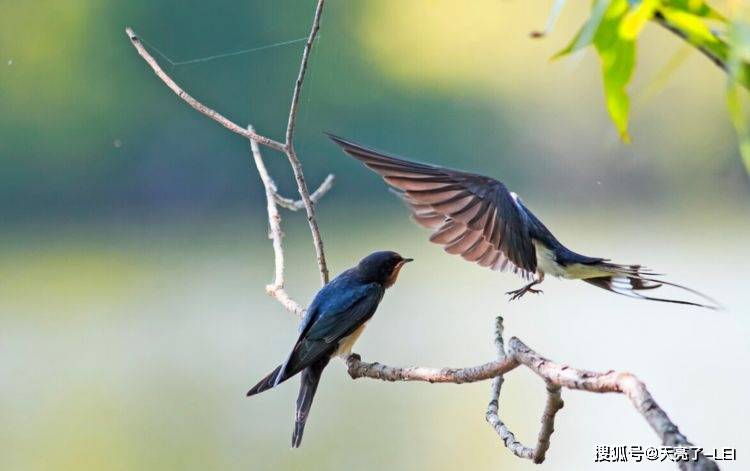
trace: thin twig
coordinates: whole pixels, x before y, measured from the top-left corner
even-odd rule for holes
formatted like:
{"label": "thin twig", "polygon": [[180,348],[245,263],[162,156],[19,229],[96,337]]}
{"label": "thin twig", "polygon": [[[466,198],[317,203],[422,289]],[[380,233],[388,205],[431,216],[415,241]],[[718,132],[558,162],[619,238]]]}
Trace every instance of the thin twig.
{"label": "thin twig", "polygon": [[561,397],[561,389],[559,386],[547,383],[547,399],[541,422],[542,424],[532,458],[534,463],[539,464],[545,461],[546,453],[550,446],[550,440],[551,436],[554,431],[554,423],[557,412],[564,407],[564,403]]}
{"label": "thin twig", "polygon": [[285,138],[285,142],[287,146],[292,146],[301,92],[308,66],[309,59],[311,51],[319,30],[325,0],[318,0],[313,20],[312,27],[304,48],[299,70],[292,96]]}
{"label": "thin twig", "polygon": [[196,110],[212,119],[231,131],[250,139],[254,140],[261,144],[279,151],[284,152],[285,146],[281,143],[246,129],[238,125],[214,110],[204,105],[183,90],[170,76],[166,74],[153,57],[146,49],[134,31],[130,27],[126,27],[126,32],[131,42],[139,54],[150,66],[158,77],[181,99],[187,103]]}
{"label": "thin twig", "polygon": [[301,162],[297,156],[293,141],[300,96],[306,73],[311,50],[318,33],[324,5],[324,0],[318,0],[310,34],[303,50],[302,58],[298,75],[292,96],[288,120],[284,150],[290,162],[301,199],[307,214],[307,218],[316,252],[317,261],[322,285],[328,284],[329,274],[325,257],[324,248],[322,240],[315,215],[314,203],[311,199],[304,175]]}
{"label": "thin twig", "polygon": [[490,400],[486,415],[486,422],[493,428],[504,444],[512,453],[521,458],[531,459],[534,453],[534,450],[523,445],[515,436],[499,417],[499,397],[501,386],[504,380],[501,375],[493,379],[490,394]]}
{"label": "thin twig", "polygon": [[674,34],[686,42],[694,47],[718,67],[727,73],[728,71],[727,65],[724,59],[720,57],[708,49],[691,41],[686,33],[682,30],[669,22],[663,14],[662,12],[656,11],[653,16],[653,20],[658,24]]}
{"label": "thin twig", "polygon": [[[525,446],[515,438],[515,436],[499,417],[499,398],[502,386],[504,382],[504,375],[500,374],[494,378],[493,377],[490,394],[490,400],[486,414],[486,420],[495,431],[508,449],[517,456],[522,458],[531,459],[534,454],[534,450]],[[503,327],[502,318],[498,316],[496,320],[495,333],[495,344],[497,353],[498,361],[503,361],[507,356],[505,350],[503,336]]]}
{"label": "thin twig", "polygon": [[[276,204],[277,188],[272,178],[266,169],[258,143],[254,140],[250,139],[252,155],[260,177],[265,189],[269,227],[269,238],[271,239],[275,258],[275,274],[273,283],[266,286],[266,291],[280,302],[286,309],[300,317],[304,314],[305,310],[301,305],[289,297],[284,286],[285,281],[284,274],[285,262],[282,242],[283,234],[281,226],[281,218]],[[252,126],[248,126],[248,131],[253,132]]]}
{"label": "thin twig", "polygon": [[[299,72],[293,91],[284,144],[256,133],[252,128],[245,129],[214,110],[201,103],[186,92],[162,69],[154,58],[147,50],[130,27],[126,28],[126,32],[132,44],[140,55],[150,66],[158,77],[181,99],[198,111],[214,120],[233,132],[243,136],[254,142],[284,153],[290,162],[301,200],[300,202],[280,197],[275,187],[272,187],[272,198],[274,202],[291,209],[305,208],[314,245],[322,285],[329,281],[329,274],[322,239],[315,215],[314,205],[330,188],[333,182],[333,176],[329,175],[318,190],[311,196],[307,187],[301,162],[293,145],[293,139],[301,92],[308,65],[311,50],[318,33],[325,0],[318,0],[311,30],[303,51]],[[286,296],[285,291],[274,288],[278,300],[287,308],[298,314],[301,307]],[[277,250],[274,240],[274,250],[283,255],[283,251]],[[273,224],[269,217],[269,227]]]}
{"label": "thin twig", "polygon": [[[659,437],[664,446],[692,446],[691,442],[685,437],[649,393],[645,385],[632,374],[611,371],[603,373],[581,370],[555,363],[534,351],[516,337],[511,337],[504,359],[474,367],[462,368],[395,367],[374,363],[363,362],[358,355],[354,354],[347,359],[348,371],[353,380],[362,377],[391,381],[423,381],[433,383],[462,383],[479,381],[497,377],[521,365],[525,366],[544,379],[547,384],[548,397],[536,452],[531,454],[520,448],[518,455],[540,462],[544,459],[544,453],[549,446],[549,437],[552,433],[554,415],[562,406],[562,401],[559,397],[559,387],[601,393],[621,393],[628,397],[636,410],[642,415]],[[680,468],[686,470],[719,470],[717,464],[700,453],[696,461],[679,461]],[[520,445],[508,430],[504,435],[509,437],[510,446]],[[492,399],[499,386],[493,381]],[[497,408],[487,411],[497,413]]]}
{"label": "thin twig", "polygon": [[[311,202],[316,203],[332,188],[335,178],[333,174],[329,174],[315,191],[310,196]],[[276,193],[275,197],[277,205],[293,211],[298,211],[305,208],[303,200],[295,200],[281,196],[280,194]]]}
{"label": "thin twig", "polygon": [[310,229],[316,253],[317,262],[322,286],[329,282],[329,272],[327,266],[322,238],[319,229],[315,213],[314,204],[310,196],[305,179],[301,163],[296,154],[293,147],[286,147],[286,153],[292,169],[304,207],[305,207],[308,224]]}
{"label": "thin twig", "polygon": [[[559,387],[548,383],[547,388],[547,400],[544,412],[541,419],[542,425],[535,448],[526,447],[521,443],[499,417],[499,397],[504,380],[503,375],[499,375],[492,381],[490,400],[486,415],[486,420],[495,431],[509,450],[519,457],[529,459],[538,464],[543,462],[550,445],[550,438],[554,430],[554,422],[556,414],[563,406]],[[499,361],[507,356],[504,348],[503,333],[503,319],[498,316],[496,320],[495,337],[495,343]]]}

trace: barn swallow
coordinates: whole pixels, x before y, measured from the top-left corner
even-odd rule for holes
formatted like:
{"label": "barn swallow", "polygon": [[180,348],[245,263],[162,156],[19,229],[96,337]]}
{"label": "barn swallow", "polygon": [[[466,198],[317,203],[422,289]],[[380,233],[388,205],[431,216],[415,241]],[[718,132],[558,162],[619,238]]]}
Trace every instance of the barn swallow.
{"label": "barn swallow", "polygon": [[[429,241],[442,245],[447,253],[460,255],[466,260],[499,271],[510,271],[530,281],[527,285],[507,293],[513,301],[528,293],[542,293],[535,286],[541,283],[546,275],[567,279],[579,279],[597,287],[619,294],[635,298],[705,307],[713,309],[718,308],[718,303],[709,297],[689,288],[652,277],[660,276],[641,266],[611,263],[609,259],[585,256],[572,251],[559,242],[543,223],[527,208],[517,194],[508,190],[502,182],[490,177],[407,160],[364,147],[356,143],[328,134],[346,153],[380,175],[404,201],[411,211],[413,219],[421,226],[434,229]],[[666,285],[682,289],[708,300],[713,306],[688,301],[648,296],[642,292],[654,289]]]}
{"label": "barn swallow", "polygon": [[301,383],[297,401],[295,424],[292,439],[292,448],[299,448],[310,408],[322,373],[331,358],[335,356],[348,357],[354,344],[375,312],[384,295],[385,290],[394,284],[402,267],[413,259],[403,257],[393,251],[381,251],[370,254],[359,262],[356,266],[345,271],[325,286],[317,293],[299,325],[299,336],[286,360],[251,389],[246,396],[252,396],[274,387],[301,372]]}

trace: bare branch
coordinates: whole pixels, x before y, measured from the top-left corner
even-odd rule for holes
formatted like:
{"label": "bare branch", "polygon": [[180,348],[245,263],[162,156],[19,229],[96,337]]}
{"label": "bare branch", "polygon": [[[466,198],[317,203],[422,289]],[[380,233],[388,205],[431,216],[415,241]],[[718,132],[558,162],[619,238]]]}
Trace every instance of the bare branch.
{"label": "bare branch", "polygon": [[[283,234],[281,226],[281,217],[276,206],[277,190],[275,183],[267,171],[257,141],[250,139],[251,149],[255,164],[265,189],[269,227],[269,237],[272,241],[275,259],[275,274],[273,283],[266,286],[266,291],[275,298],[289,311],[301,317],[306,310],[299,304],[290,298],[284,287],[284,274],[285,262],[282,242]],[[254,132],[252,126],[248,126],[248,131]]]}
{"label": "bare branch", "polygon": [[286,151],[298,188],[299,193],[306,211],[307,219],[316,252],[317,262],[322,285],[328,284],[329,278],[329,272],[327,266],[322,238],[320,233],[315,214],[314,204],[310,196],[305,179],[301,163],[292,146],[287,146]]}
{"label": "bare branch", "polygon": [[[643,383],[630,373],[620,373],[612,371],[601,373],[581,370],[555,363],[534,351],[516,337],[511,337],[505,356],[497,361],[475,367],[463,368],[392,367],[376,363],[363,363],[358,355],[351,355],[347,361],[349,374],[354,379],[363,377],[391,381],[424,381],[432,383],[461,383],[478,381],[494,378],[490,406],[487,413],[488,420],[511,450],[519,456],[532,459],[536,463],[543,462],[554,426],[554,417],[563,404],[560,395],[560,388],[564,388],[601,393],[620,393],[627,396],[635,408],[655,431],[665,446],[693,446],[655,401]],[[519,366],[524,365],[547,382],[548,395],[537,446],[533,452],[519,442],[497,417],[497,400],[502,382],[496,378]],[[688,470],[719,470],[717,464],[699,453],[697,461],[679,461],[680,468]],[[502,340],[495,342],[502,347]]]}
{"label": "bare branch", "polygon": [[519,365],[514,358],[507,358],[502,361],[495,361],[476,366],[463,368],[450,368],[410,367],[394,367],[381,364],[376,362],[372,363],[362,362],[360,355],[352,354],[347,360],[348,373],[353,379],[364,378],[369,378],[387,381],[419,381],[433,383],[451,383],[458,384],[488,380],[513,369]]}
{"label": "bare branch", "polygon": [[[509,450],[519,457],[529,459],[538,464],[543,462],[550,445],[550,437],[554,430],[554,422],[557,412],[562,408],[564,404],[561,398],[560,387],[547,383],[547,399],[545,409],[541,420],[542,425],[535,448],[526,447],[521,443],[499,417],[499,397],[502,385],[504,381],[503,375],[499,375],[492,381],[490,400],[486,415],[486,420],[495,431]],[[495,337],[495,343],[499,361],[506,358],[503,337],[503,320],[499,316],[496,320]]]}
{"label": "bare branch", "polygon": [[554,431],[554,421],[557,413],[564,407],[564,403],[561,397],[561,387],[554,385],[547,383],[547,399],[544,412],[541,420],[542,424],[532,458],[534,463],[539,464],[545,461],[546,453],[550,446],[550,440],[551,436]]}
{"label": "bare branch", "polygon": [[[534,450],[523,445],[502,421],[499,416],[499,397],[504,380],[504,376],[501,374],[493,378],[490,395],[490,400],[486,414],[486,420],[495,431],[509,450],[517,456],[522,458],[531,459],[534,454]],[[506,358],[503,336],[503,328],[502,317],[496,318],[495,335],[495,344],[499,362]]]}
{"label": "bare branch", "polygon": [[[320,185],[310,196],[310,198],[313,203],[317,203],[332,187],[336,177],[332,174],[329,174]],[[280,206],[293,211],[304,209],[304,204],[302,200],[295,200],[281,196],[280,194],[276,193],[276,203]]]}
{"label": "bare branch", "polygon": [[[284,144],[256,133],[252,128],[243,128],[209,107],[205,106],[182,89],[170,76],[166,74],[155,59],[146,49],[135,33],[130,27],[126,28],[126,32],[132,44],[140,55],[151,67],[157,76],[176,94],[193,108],[224,126],[231,131],[243,136],[254,142],[285,153],[291,165],[301,199],[300,203],[279,197],[275,186],[266,188],[268,198],[268,188],[272,189],[274,204],[278,201],[281,205],[295,209],[301,206],[305,208],[308,222],[312,235],[322,285],[329,281],[329,276],[322,239],[315,215],[314,203],[329,190],[333,182],[333,175],[329,176],[311,197],[307,187],[301,163],[294,148],[293,139],[301,92],[308,65],[311,50],[318,33],[325,0],[318,0],[311,31],[304,48],[298,76],[294,88],[286,132],[286,139]],[[284,306],[299,314],[299,306],[283,292],[283,275],[281,290],[277,284],[279,276],[270,289]],[[271,217],[269,213],[269,224],[272,224]],[[276,243],[274,238],[274,248],[276,251]],[[277,276],[279,267],[277,262]]]}
{"label": "bare branch", "polygon": [[292,97],[285,138],[286,145],[290,147],[292,146],[300,97],[302,88],[308,65],[311,50],[319,30],[324,4],[324,0],[318,0],[310,33],[304,48],[299,70]]}
{"label": "bare branch", "polygon": [[181,99],[187,103],[196,110],[217,122],[231,131],[243,136],[249,139],[253,139],[261,144],[279,151],[285,151],[285,146],[281,143],[248,130],[238,125],[214,110],[204,105],[183,90],[170,76],[166,74],[153,57],[146,49],[133,30],[127,26],[126,32],[132,44],[140,55],[151,67],[157,76]]}
{"label": "bare branch", "polygon": [[310,34],[304,48],[298,76],[294,88],[288,121],[284,150],[291,165],[300,196],[307,214],[307,218],[316,252],[317,261],[322,285],[328,284],[329,276],[322,240],[315,215],[314,203],[311,199],[304,175],[301,163],[295,151],[293,140],[300,95],[306,72],[311,49],[318,33],[325,0],[318,0]]}
{"label": "bare branch", "polygon": [[531,459],[534,454],[534,450],[523,445],[515,436],[499,417],[499,396],[502,384],[504,381],[503,375],[493,378],[490,395],[490,400],[486,415],[486,420],[495,431],[508,449],[517,456],[522,458]]}
{"label": "bare branch", "polygon": [[[693,446],[656,402],[641,381],[631,373],[610,371],[605,373],[599,373],[577,369],[557,364],[545,358],[534,351],[517,338],[513,337],[510,341],[510,349],[519,362],[553,384],[570,389],[574,389],[600,393],[613,392],[625,394],[639,413],[643,416],[660,438],[663,444],[667,446]],[[685,463],[685,469],[719,469],[714,462],[706,458],[701,454],[698,461]]]}

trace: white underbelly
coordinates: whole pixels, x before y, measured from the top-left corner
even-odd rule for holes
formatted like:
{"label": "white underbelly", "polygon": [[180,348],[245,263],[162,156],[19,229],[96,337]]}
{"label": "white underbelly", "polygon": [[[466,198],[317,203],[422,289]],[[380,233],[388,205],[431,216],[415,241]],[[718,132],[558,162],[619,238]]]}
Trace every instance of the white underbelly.
{"label": "white underbelly", "polygon": [[568,278],[569,276],[564,267],[557,263],[556,258],[551,249],[550,249],[540,242],[533,240],[533,243],[535,247],[537,266],[537,271],[547,275],[558,277]]}
{"label": "white underbelly", "polygon": [[537,271],[545,274],[568,279],[585,279],[610,275],[612,272],[595,265],[587,265],[575,263],[565,266],[558,264],[554,253],[548,248],[538,241],[533,241],[536,250],[537,266]]}
{"label": "white underbelly", "polygon": [[366,321],[363,325],[356,329],[353,333],[346,337],[341,340],[337,349],[334,355],[336,356],[347,357],[351,354],[352,349],[355,343],[359,337],[365,329],[367,323]]}

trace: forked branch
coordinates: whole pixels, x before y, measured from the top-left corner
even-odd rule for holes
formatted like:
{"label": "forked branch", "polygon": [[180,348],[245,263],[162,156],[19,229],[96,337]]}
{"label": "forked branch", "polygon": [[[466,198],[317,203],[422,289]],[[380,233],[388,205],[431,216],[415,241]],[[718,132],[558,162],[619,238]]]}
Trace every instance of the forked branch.
{"label": "forked branch", "polygon": [[[557,413],[564,405],[561,396],[561,387],[547,382],[547,400],[542,419],[542,425],[536,447],[530,448],[523,445],[503,422],[499,416],[499,397],[504,379],[504,375],[499,375],[492,380],[490,399],[486,415],[486,420],[495,431],[509,450],[519,457],[529,459],[538,464],[543,462],[547,451],[550,445],[550,437],[554,430],[554,420]],[[498,316],[495,327],[495,344],[497,352],[498,360],[503,360],[507,357],[504,346],[502,318]]]}
{"label": "forked branch", "polygon": [[[322,284],[327,284],[329,277],[323,243],[315,216],[314,200],[310,195],[304,175],[302,165],[294,148],[293,140],[299,101],[311,51],[319,30],[325,0],[318,0],[311,30],[303,51],[300,67],[291,102],[284,144],[258,133],[251,127],[245,128],[230,120],[218,112],[200,102],[185,91],[164,71],[130,26],[126,28],[126,34],[139,55],[147,62],[154,72],[177,96],[199,112],[207,116],[233,132],[254,142],[284,153],[290,162],[301,200],[300,204],[288,199],[283,199],[279,196],[272,179],[267,180],[273,185],[271,193],[274,200],[283,200],[282,205],[305,208],[315,250],[318,267]],[[331,188],[333,176],[329,175],[318,190],[313,193],[319,199]],[[281,286],[283,286],[283,270],[278,269],[279,257],[276,256],[276,278],[274,286],[280,282],[278,276],[281,272]],[[294,307],[288,298],[283,298],[285,307]],[[266,194],[269,195],[269,188],[266,186]]]}
{"label": "forked branch", "polygon": [[[283,235],[281,224],[281,217],[278,210],[277,203],[278,194],[276,184],[268,172],[262,157],[260,148],[257,142],[251,139],[251,150],[254,161],[265,190],[267,206],[267,212],[269,227],[269,237],[272,241],[275,263],[275,272],[273,282],[266,286],[267,293],[277,299],[284,308],[300,317],[304,314],[305,309],[288,295],[285,289],[285,279],[284,275],[285,265],[285,259],[282,241]],[[247,128],[252,132],[252,125]]]}
{"label": "forked branch", "polygon": [[[495,342],[498,347],[498,360],[474,367],[459,368],[394,367],[380,364],[363,362],[358,355],[352,355],[347,359],[348,371],[352,379],[369,378],[390,381],[424,381],[432,383],[463,383],[480,381],[493,378],[490,402],[487,412],[487,420],[509,449],[519,457],[530,459],[537,463],[544,461],[554,427],[554,418],[563,405],[560,392],[561,388],[600,393],[620,393],[626,395],[632,404],[658,435],[664,446],[693,446],[656,402],[641,381],[631,373],[610,371],[603,373],[581,370],[553,362],[533,350],[516,337],[511,338],[507,349],[504,348],[502,318],[497,317]],[[499,396],[504,374],[522,365],[528,368],[545,381],[548,395],[537,445],[533,449],[520,443],[500,419],[498,413]],[[717,464],[699,453],[696,461],[679,461],[680,468],[686,470],[719,470]]]}
{"label": "forked branch", "polygon": [[[310,195],[310,199],[313,203],[317,203],[333,186],[335,178],[333,174],[329,174],[315,191]],[[304,203],[301,199],[295,200],[281,196],[278,192],[275,195],[276,204],[292,211],[297,211],[305,208]]]}
{"label": "forked branch", "polygon": [[248,130],[238,125],[221,114],[198,101],[180,87],[161,67],[152,55],[148,52],[143,44],[132,28],[127,27],[125,31],[134,47],[142,58],[147,62],[154,72],[177,96],[199,112],[207,116],[233,132],[249,139],[253,139],[261,144],[282,152],[284,151],[284,144],[264,136]]}

